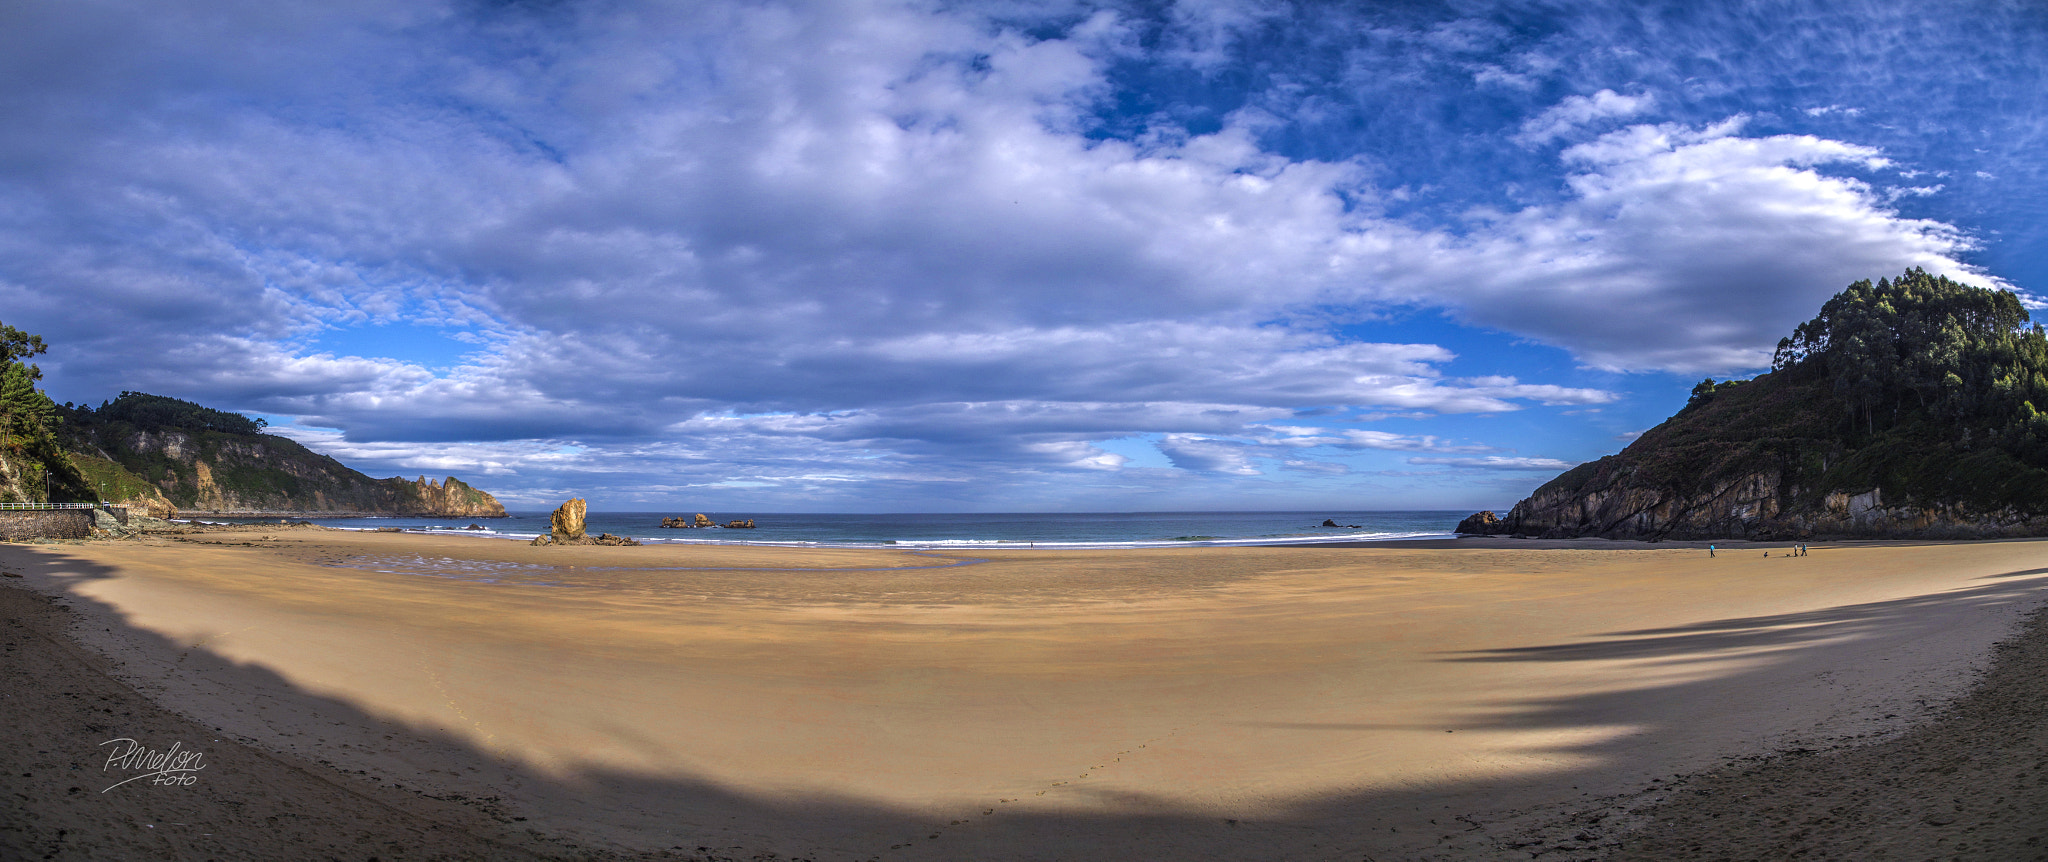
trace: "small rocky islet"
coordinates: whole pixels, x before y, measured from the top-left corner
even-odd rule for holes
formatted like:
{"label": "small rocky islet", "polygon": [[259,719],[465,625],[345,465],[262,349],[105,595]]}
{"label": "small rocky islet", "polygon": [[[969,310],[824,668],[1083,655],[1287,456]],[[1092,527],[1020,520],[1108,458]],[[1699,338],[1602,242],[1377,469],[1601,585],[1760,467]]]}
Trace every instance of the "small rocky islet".
{"label": "small rocky islet", "polygon": [[658,527],[667,528],[716,528],[753,529],[756,525],[752,519],[736,519],[723,524],[716,523],[703,513],[698,513],[692,518],[686,518],[682,516],[664,517]]}

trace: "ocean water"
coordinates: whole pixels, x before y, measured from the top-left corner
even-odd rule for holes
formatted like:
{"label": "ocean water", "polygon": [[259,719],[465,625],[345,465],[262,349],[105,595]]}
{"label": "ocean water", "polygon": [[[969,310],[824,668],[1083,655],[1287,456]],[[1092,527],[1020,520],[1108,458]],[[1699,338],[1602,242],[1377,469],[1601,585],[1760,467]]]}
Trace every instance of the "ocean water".
{"label": "ocean water", "polygon": [[[867,547],[963,547],[986,546],[1065,548],[1280,544],[1449,537],[1465,511],[1326,511],[1286,512],[1221,512],[894,514],[748,513],[705,512],[716,522],[752,518],[756,529],[671,529],[658,526],[664,516],[692,517],[696,512],[588,512],[585,526],[590,535],[605,532],[651,542]],[[508,518],[468,520],[413,518],[313,519],[315,524],[348,529],[401,528],[405,530],[524,540],[549,531],[549,511],[514,511]],[[1326,518],[1344,526],[1335,529],[1319,526]],[[462,529],[472,523],[486,528],[480,532]]]}

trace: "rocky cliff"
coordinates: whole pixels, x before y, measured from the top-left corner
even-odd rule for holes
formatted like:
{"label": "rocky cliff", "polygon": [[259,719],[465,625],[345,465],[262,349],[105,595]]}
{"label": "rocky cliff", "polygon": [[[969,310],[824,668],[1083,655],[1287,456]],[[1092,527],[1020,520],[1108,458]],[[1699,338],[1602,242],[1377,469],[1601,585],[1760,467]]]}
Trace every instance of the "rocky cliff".
{"label": "rocky cliff", "polygon": [[193,515],[398,516],[469,518],[505,517],[505,509],[491,495],[451,477],[437,483],[425,477],[374,479],[289,439],[273,435],[176,428],[143,429],[122,422],[68,427],[65,435],[72,462],[87,479],[88,486],[109,499],[150,510],[153,515],[170,508]]}
{"label": "rocky cliff", "polygon": [[2048,535],[2048,374],[2048,339],[2009,293],[1977,289],[1912,271],[1897,282],[1859,283],[1829,302],[1821,315],[1782,343],[1774,371],[1745,382],[1702,382],[1685,408],[1617,453],[1576,467],[1546,483],[1503,515],[1481,511],[1456,528],[1467,534],[1641,539],[1976,538]]}
{"label": "rocky cliff", "polygon": [[2048,535],[2048,516],[2013,506],[1990,511],[1955,502],[1887,503],[1882,486],[1860,491],[1833,490],[1817,493],[1797,483],[1780,464],[1745,473],[1722,474],[1706,485],[1689,488],[1639,484],[1640,462],[1623,454],[1592,463],[1592,473],[1572,481],[1548,483],[1502,516],[1488,510],[1468,517],[1455,528],[1461,534],[1557,538],[1600,537],[1618,539],[1706,539],[1807,540],[1817,538],[1992,538]]}

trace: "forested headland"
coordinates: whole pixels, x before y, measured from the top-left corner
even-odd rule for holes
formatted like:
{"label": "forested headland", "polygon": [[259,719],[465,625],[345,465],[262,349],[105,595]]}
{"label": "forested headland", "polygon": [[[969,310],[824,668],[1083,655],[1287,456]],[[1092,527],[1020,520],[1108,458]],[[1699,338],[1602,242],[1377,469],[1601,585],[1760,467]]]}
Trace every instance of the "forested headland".
{"label": "forested headland", "polygon": [[1915,268],[1894,279],[1856,282],[1826,301],[1816,315],[1779,342],[1770,372],[1745,381],[1702,380],[1683,409],[1615,454],[1578,466],[1548,482],[1498,520],[1475,515],[1459,529],[1474,533],[1631,538],[1804,538],[1818,536],[1993,536],[2048,535],[2048,337],[2013,292],[1971,286]]}
{"label": "forested headland", "polygon": [[0,503],[115,502],[164,518],[177,511],[217,514],[408,515],[451,517],[502,517],[505,510],[492,496],[455,479],[374,479],[287,438],[268,433],[266,420],[165,396],[126,391],[97,405],[56,404],[36,386],[43,372],[28,360],[48,352],[42,338],[0,324]]}

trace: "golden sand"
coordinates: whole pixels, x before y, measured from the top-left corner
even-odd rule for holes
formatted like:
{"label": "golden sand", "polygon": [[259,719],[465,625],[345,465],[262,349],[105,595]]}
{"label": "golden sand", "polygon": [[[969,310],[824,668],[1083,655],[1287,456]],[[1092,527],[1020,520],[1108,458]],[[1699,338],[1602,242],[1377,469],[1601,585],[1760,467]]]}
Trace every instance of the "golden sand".
{"label": "golden sand", "polygon": [[[1613,546],[1538,549],[1490,539],[1429,545],[943,553],[738,547],[542,548],[470,538],[283,530],[0,551],[0,563],[109,617],[81,635],[119,662],[128,681],[205,725],[344,770],[403,777],[410,788],[502,796],[534,825],[621,847],[691,846],[702,835],[782,854],[1111,858],[1118,823],[1176,859],[1231,845],[1145,831],[1144,823],[1267,824],[1264,844],[1286,858],[1458,847],[1454,815],[1557,804],[1817,738],[1896,728],[1962,688],[1989,645],[2040,599],[2047,545],[2036,542],[1827,546],[1797,558],[1780,549]],[[1069,842],[1014,824],[1094,823],[1097,831]],[[194,654],[243,671],[195,671]],[[394,727],[435,745],[377,739]]]}

